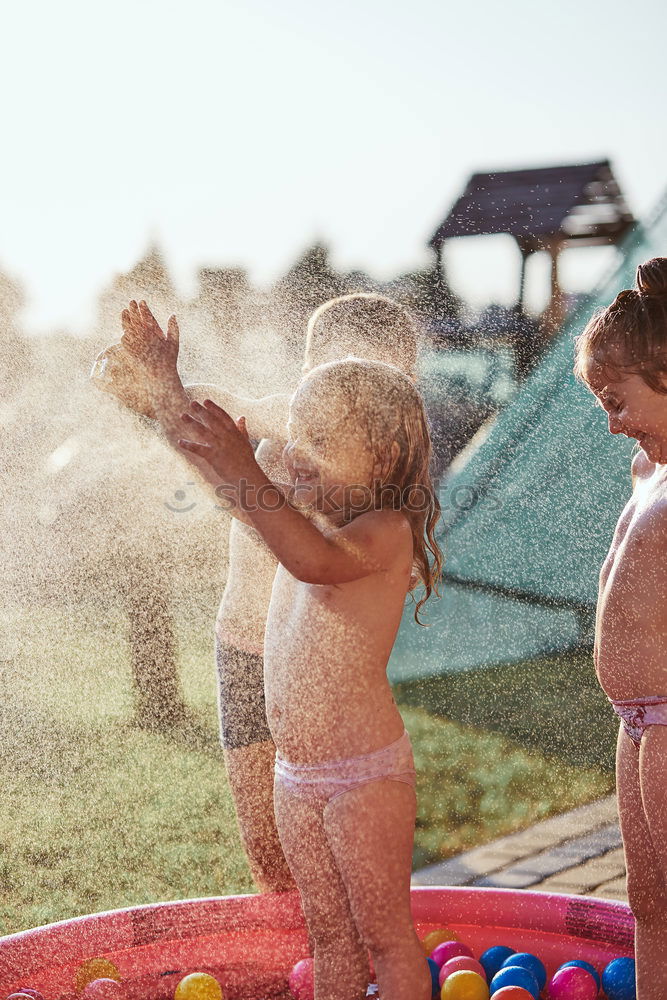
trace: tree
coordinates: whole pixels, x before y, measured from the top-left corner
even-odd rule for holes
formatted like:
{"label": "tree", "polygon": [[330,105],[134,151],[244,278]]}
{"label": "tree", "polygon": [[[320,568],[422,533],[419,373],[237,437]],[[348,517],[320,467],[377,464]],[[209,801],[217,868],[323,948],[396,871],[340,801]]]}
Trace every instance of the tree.
{"label": "tree", "polygon": [[313,311],[321,304],[329,299],[348,292],[345,277],[330,266],[328,258],[328,248],[318,242],[305,251],[272,289],[272,303],[277,320],[290,348],[301,350],[307,322]]}

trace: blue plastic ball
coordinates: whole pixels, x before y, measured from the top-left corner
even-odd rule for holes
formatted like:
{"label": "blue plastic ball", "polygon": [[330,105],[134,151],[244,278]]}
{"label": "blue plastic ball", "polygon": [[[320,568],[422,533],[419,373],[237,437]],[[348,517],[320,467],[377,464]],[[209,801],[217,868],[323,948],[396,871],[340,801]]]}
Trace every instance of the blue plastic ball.
{"label": "blue plastic ball", "polygon": [[487,981],[490,983],[493,978],[508,957],[514,954],[514,949],[504,946],[499,945],[488,948],[480,957],[479,960],[486,973]]}
{"label": "blue plastic ball", "polygon": [[440,968],[435,961],[428,957],[426,960],[428,964],[432,982],[432,998],[436,998],[440,996],[439,974]]}
{"label": "blue plastic ball", "polygon": [[601,981],[600,975],[592,964],[583,960],[570,960],[559,966],[558,971],[563,968],[573,966],[582,968],[589,972],[594,977],[599,990],[602,982]]}
{"label": "blue plastic ball", "polygon": [[491,997],[497,991],[506,986],[519,986],[531,993],[534,1000],[538,1000],[540,991],[537,980],[532,972],[528,969],[522,966],[507,965],[502,967],[493,978],[490,985],[490,991]]}
{"label": "blue plastic ball", "polygon": [[534,976],[536,980],[540,991],[544,989],[547,977],[546,968],[539,958],[531,953],[522,952],[513,954],[503,962],[501,968],[512,966],[519,966],[528,969]]}
{"label": "blue plastic ball", "polygon": [[602,987],[609,1000],[636,1000],[635,960],[628,957],[619,957],[611,961],[604,969],[602,975]]}

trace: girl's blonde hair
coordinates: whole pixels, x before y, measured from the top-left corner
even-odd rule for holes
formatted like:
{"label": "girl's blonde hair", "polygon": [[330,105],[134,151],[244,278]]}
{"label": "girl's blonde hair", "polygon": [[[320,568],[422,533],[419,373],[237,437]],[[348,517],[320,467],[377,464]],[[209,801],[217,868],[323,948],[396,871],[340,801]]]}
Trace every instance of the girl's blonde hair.
{"label": "girl's blonde hair", "polygon": [[636,274],[636,289],[622,290],[607,308],[594,315],[575,342],[575,360],[574,373],[579,380],[588,385],[586,370],[589,361],[609,371],[612,378],[621,380],[626,374],[638,374],[650,388],[659,393],[667,393],[663,380],[667,372],[667,257],[656,257],[638,266]]}
{"label": "girl's blonde hair", "polygon": [[[435,539],[435,528],[440,515],[440,505],[430,477],[431,443],[428,422],[422,398],[412,381],[395,366],[378,361],[349,357],[343,360],[325,363],[311,370],[301,381],[315,383],[316,392],[311,402],[323,410],[342,410],[355,427],[365,431],[370,452],[380,470],[373,482],[365,506],[344,511],[347,521],[371,509],[401,509],[411,525],[414,547],[413,562],[426,593],[416,605],[415,618],[420,625],[419,610],[434,591],[440,597],[439,584],[443,566],[442,553]],[[399,449],[391,449],[394,441]]]}
{"label": "girl's blonde hair", "polygon": [[414,320],[406,308],[390,298],[377,294],[360,292],[344,295],[327,301],[315,310],[308,321],[305,354],[313,367],[322,363],[351,354],[395,365],[413,379],[417,376],[418,331]]}

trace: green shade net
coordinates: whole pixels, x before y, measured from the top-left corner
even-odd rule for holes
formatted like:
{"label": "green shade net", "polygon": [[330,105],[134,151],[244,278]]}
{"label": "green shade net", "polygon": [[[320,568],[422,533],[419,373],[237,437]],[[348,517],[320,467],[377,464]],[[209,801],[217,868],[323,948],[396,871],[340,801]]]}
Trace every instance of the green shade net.
{"label": "green shade net", "polygon": [[637,265],[650,257],[667,255],[667,199],[649,222],[635,227],[621,244],[622,263],[579,307],[507,408],[474,440],[439,489],[444,516],[437,532],[446,557],[441,600],[429,599],[420,615],[431,627],[423,628],[415,623],[412,604],[408,602],[389,666],[390,680],[399,682],[592,646],[599,569],[607,553],[618,518],[631,493],[630,464],[634,441],[608,432],[606,415],[573,375],[574,341],[594,311],[609,304],[622,288],[633,286]]}

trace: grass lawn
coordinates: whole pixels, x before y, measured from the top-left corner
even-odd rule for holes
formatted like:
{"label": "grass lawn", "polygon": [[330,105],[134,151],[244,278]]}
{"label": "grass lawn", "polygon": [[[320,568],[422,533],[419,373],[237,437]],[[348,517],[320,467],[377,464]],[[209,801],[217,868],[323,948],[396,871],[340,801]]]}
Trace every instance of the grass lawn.
{"label": "grass lawn", "polygon": [[[253,891],[249,873],[240,847],[217,734],[211,615],[196,622],[177,621],[182,686],[189,710],[187,722],[166,736],[135,727],[125,622],[121,612],[111,607],[104,615],[77,606],[68,613],[51,608],[4,609],[11,635],[4,647],[12,656],[0,665],[0,806],[5,821],[0,824],[0,934],[94,911],[153,901]],[[419,809],[414,860],[416,867],[608,793],[614,787],[609,757],[614,728],[589,684],[575,708],[590,725],[590,709],[599,721],[590,738],[599,748],[578,758],[567,736],[568,696],[582,672],[581,664],[547,662],[399,687],[396,694],[414,745],[419,778]],[[525,685],[541,671],[542,680],[527,697]]]}

